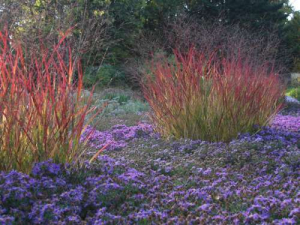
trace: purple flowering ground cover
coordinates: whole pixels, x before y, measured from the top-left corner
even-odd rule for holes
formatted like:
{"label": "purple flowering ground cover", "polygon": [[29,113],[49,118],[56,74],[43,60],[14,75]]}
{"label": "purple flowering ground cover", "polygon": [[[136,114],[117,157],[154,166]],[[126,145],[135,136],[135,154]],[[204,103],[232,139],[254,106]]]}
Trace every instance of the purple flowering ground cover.
{"label": "purple flowering ground cover", "polygon": [[271,125],[272,127],[285,130],[289,130],[294,131],[296,132],[300,130],[300,116],[281,115],[280,115],[277,115],[273,121]]}
{"label": "purple flowering ground cover", "polygon": [[[278,115],[270,126],[253,135],[244,134],[230,143],[210,143],[202,141],[180,140],[162,140],[153,130],[151,125],[142,123],[134,126],[117,125],[106,131],[94,131],[90,139],[91,155],[104,145],[109,144],[103,155],[91,164],[86,164],[81,168],[58,165],[48,161],[35,165],[30,176],[14,171],[0,174],[0,224],[191,224],[300,224],[300,144],[299,117],[287,115]],[[90,126],[85,135],[94,129]]]}

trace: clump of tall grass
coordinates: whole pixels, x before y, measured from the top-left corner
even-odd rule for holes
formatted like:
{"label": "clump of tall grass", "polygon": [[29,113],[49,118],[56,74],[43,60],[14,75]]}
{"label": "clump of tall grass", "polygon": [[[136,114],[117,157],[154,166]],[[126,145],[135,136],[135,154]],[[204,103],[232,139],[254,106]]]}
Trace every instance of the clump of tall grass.
{"label": "clump of tall grass", "polygon": [[167,58],[163,58],[161,61],[152,63],[151,70],[145,77],[142,83],[144,94],[152,109],[151,117],[156,127],[156,130],[165,136],[173,136],[176,138],[183,138],[200,139],[210,141],[223,141],[227,142],[237,137],[239,133],[254,131],[255,127],[265,126],[278,111],[282,104],[283,88],[277,75],[270,69],[268,65],[258,65],[252,66],[250,62],[246,59],[241,57],[231,57],[221,58],[214,53],[209,56],[200,53],[192,47],[188,52],[184,54],[175,51],[175,62],[170,62]]}
{"label": "clump of tall grass", "polygon": [[0,32],[0,159],[0,170],[8,171],[14,169],[29,173],[34,163],[50,159],[58,163],[70,163],[78,160],[82,153],[81,151],[83,142],[80,138],[87,125],[86,116],[94,110],[91,106],[92,95],[88,97],[84,97],[82,93],[82,72],[79,61],[75,62],[72,56],[70,48],[65,44],[64,37],[51,50],[44,48],[41,43],[41,49],[35,49],[30,52],[31,58],[25,60],[26,52],[23,47],[14,41],[7,32]]}

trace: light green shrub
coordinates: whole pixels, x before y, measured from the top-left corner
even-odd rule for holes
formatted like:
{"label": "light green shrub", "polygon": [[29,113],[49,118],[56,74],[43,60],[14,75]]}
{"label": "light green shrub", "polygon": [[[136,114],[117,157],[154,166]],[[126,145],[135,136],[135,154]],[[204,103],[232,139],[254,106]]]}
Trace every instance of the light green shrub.
{"label": "light green shrub", "polygon": [[291,97],[293,97],[300,101],[300,87],[292,87],[294,88],[290,88],[288,89],[286,94]]}

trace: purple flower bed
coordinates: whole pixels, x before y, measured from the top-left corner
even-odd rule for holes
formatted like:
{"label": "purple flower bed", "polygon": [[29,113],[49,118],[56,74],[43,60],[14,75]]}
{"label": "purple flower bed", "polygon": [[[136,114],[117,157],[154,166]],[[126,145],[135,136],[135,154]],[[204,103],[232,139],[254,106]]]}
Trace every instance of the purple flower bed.
{"label": "purple flower bed", "polygon": [[[106,224],[117,223],[122,224],[145,223],[165,223],[184,224],[185,221],[189,221],[193,224],[205,223],[232,224],[252,224],[274,222],[274,224],[297,224],[299,220],[300,187],[299,172],[299,166],[294,168],[282,162],[280,155],[292,154],[292,150],[287,150],[282,153],[264,149],[268,154],[270,161],[263,161],[257,165],[241,167],[238,171],[228,166],[222,167],[194,168],[184,184],[175,185],[172,179],[171,170],[163,173],[159,170],[153,170],[143,173],[127,166],[123,163],[106,156],[99,157],[98,163],[80,170],[68,170],[59,165],[48,162],[36,164],[30,177],[14,171],[0,174],[0,197],[1,201],[0,216],[0,224],[81,224],[85,222],[89,224]],[[275,164],[268,165],[271,161]],[[272,171],[267,167],[272,166]]]}
{"label": "purple flower bed", "polygon": [[277,115],[272,122],[271,126],[278,129],[290,130],[291,131],[300,132],[300,116],[282,115]]}
{"label": "purple flower bed", "polygon": [[110,130],[101,132],[97,130],[90,126],[86,129],[82,136],[83,141],[89,135],[88,142],[90,146],[96,149],[100,149],[108,144],[106,150],[119,150],[127,146],[127,143],[130,141],[138,138],[155,136],[152,126],[149,124],[140,123],[139,125],[135,126],[117,125],[113,126]]}
{"label": "purple flower bed", "polygon": [[[107,154],[99,157],[92,165],[87,164],[81,169],[55,164],[49,161],[36,164],[29,176],[15,171],[0,173],[0,224],[168,224],[205,224],[300,224],[300,133],[286,125],[288,121],[284,119],[277,119],[274,126],[265,128],[254,135],[245,134],[228,144],[186,140],[178,141],[163,141],[153,131],[151,125],[143,124],[132,127],[118,125],[105,132],[94,131],[90,138],[90,144],[97,149],[110,142]],[[93,128],[90,127],[84,135],[88,135]]]}

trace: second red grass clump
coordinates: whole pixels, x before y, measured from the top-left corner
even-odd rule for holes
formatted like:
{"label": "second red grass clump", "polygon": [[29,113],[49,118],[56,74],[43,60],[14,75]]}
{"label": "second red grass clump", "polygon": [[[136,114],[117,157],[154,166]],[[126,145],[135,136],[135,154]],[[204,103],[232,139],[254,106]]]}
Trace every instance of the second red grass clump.
{"label": "second red grass clump", "polygon": [[24,47],[14,41],[7,32],[0,32],[0,159],[0,170],[8,171],[14,169],[29,173],[34,163],[50,159],[60,163],[70,163],[78,160],[81,154],[81,147],[80,138],[86,126],[86,117],[90,112],[94,110],[91,106],[91,96],[85,98],[82,93],[82,73],[79,62],[74,61],[71,53],[71,49],[66,46],[63,38],[51,50],[45,48],[41,45],[40,49],[32,49],[30,53],[31,59],[25,58],[26,54]]}
{"label": "second red grass clump", "polygon": [[158,62],[153,62],[151,71],[145,77],[143,84],[143,88],[144,94],[151,107],[153,112],[151,117],[158,131],[164,136],[172,136],[176,138],[182,138],[199,139],[209,141],[223,141],[227,142],[237,137],[239,133],[255,131],[254,127],[267,125],[270,120],[278,111],[282,104],[283,93],[283,88],[277,75],[270,69],[268,65],[252,66],[249,60],[234,56],[233,57],[221,58],[214,53],[209,56],[200,53],[191,47],[187,54],[183,54],[175,51],[175,61],[171,61],[165,58]]}

